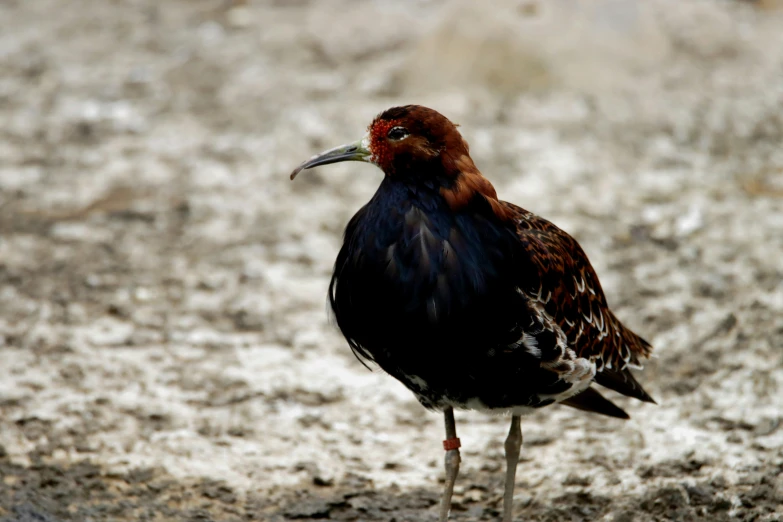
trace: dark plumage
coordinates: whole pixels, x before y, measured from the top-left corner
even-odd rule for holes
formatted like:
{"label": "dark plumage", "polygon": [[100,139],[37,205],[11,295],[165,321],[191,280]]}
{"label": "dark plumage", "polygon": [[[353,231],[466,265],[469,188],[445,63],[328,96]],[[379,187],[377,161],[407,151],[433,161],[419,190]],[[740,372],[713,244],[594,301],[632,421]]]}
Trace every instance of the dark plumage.
{"label": "dark plumage", "polygon": [[[348,223],[328,293],[339,327],[357,356],[374,362],[408,387],[426,408],[444,410],[448,429],[454,432],[452,408],[512,411],[512,428],[507,445],[513,455],[520,413],[558,402],[580,409],[626,419],[628,415],[589,386],[593,382],[646,402],[654,402],[628,370],[650,354],[651,346],[621,323],[609,309],[596,274],[578,243],[554,224],[512,204],[498,200],[492,184],[478,171],[456,126],[438,112],[418,105],[390,108],[375,119],[361,142],[336,148],[307,161],[295,171],[337,161],[354,160],[373,162],[386,173],[375,195]],[[510,519],[510,498],[506,499],[505,519]],[[441,519],[446,519],[448,484]]]}

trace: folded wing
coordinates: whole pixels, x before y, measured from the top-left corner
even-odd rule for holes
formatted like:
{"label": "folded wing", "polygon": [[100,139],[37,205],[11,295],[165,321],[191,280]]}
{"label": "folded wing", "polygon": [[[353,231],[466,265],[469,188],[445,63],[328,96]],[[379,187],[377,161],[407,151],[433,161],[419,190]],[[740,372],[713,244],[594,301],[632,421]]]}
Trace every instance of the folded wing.
{"label": "folded wing", "polygon": [[[514,215],[522,248],[520,256],[520,289],[562,329],[570,347],[578,356],[596,362],[596,383],[626,395],[647,402],[655,402],[635,379],[628,368],[639,368],[641,360],[649,357],[652,349],[651,345],[622,324],[610,310],[596,274],[583,250],[575,239],[550,222],[513,204],[502,202],[504,206]],[[614,416],[624,413],[594,390],[589,389],[565,403],[571,406]]]}

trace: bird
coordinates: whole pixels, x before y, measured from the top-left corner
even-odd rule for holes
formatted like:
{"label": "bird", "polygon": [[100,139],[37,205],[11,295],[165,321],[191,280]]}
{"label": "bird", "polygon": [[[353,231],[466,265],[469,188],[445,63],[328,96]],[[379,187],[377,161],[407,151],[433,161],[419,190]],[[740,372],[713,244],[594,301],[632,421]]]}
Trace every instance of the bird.
{"label": "bird", "polygon": [[610,309],[595,271],[577,240],[551,222],[523,208],[499,199],[491,182],[477,168],[457,125],[437,111],[420,105],[394,106],[376,115],[361,140],[324,151],[301,163],[290,175],[292,181],[301,171],[337,162],[358,161],[375,164],[384,175],[375,194],[348,222],[329,286],[328,297],[338,327],[359,361],[373,363],[405,385],[426,409],[443,412],[446,436],[444,441],[446,481],[439,508],[439,522],[448,520],[453,492],[461,461],[454,409],[510,414],[511,424],[505,443],[506,468],[502,521],[511,522],[514,485],[522,440],[521,416],[554,403],[626,420],[629,414],[599,393],[593,383],[647,403],[656,403],[630,372],[651,355],[652,346],[624,325]]}

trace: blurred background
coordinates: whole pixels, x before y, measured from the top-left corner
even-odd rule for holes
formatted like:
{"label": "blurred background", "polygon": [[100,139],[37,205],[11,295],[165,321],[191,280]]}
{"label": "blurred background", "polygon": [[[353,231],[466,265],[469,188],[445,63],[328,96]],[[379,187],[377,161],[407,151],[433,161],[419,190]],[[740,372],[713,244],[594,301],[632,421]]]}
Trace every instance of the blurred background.
{"label": "blurred background", "polygon": [[[327,316],[326,290],[344,226],[380,183],[380,170],[354,163],[327,166],[288,180],[291,168],[320,150],[357,139],[376,114],[396,104],[429,105],[459,124],[479,167],[504,198],[548,218],[575,236],[590,256],[616,315],[656,346],[656,356],[638,377],[660,406],[642,405],[611,396],[633,416],[631,422],[608,420],[556,406],[523,419],[524,444],[517,479],[516,513],[521,520],[673,520],[782,520],[783,507],[783,14],[777,1],[691,0],[501,0],[493,1],[224,0],[0,1],[0,521],[160,520],[435,520],[442,479],[441,415],[426,412],[400,383],[357,362]],[[464,458],[453,515],[454,520],[494,520],[500,507],[506,418],[457,412]]]}

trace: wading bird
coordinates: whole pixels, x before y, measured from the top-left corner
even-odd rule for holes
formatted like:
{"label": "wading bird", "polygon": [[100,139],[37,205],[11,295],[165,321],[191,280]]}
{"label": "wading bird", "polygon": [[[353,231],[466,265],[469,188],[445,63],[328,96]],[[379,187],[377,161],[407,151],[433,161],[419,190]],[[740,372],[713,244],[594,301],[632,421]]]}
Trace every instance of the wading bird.
{"label": "wading bird", "polygon": [[304,162],[291,173],[291,180],[303,169],[344,161],[364,161],[378,166],[385,175],[375,195],[348,223],[329,288],[329,298],[339,328],[357,357],[374,362],[410,389],[427,409],[444,411],[446,484],[440,507],[440,521],[447,520],[460,459],[453,408],[511,412],[511,426],[505,444],[507,465],[503,511],[503,522],[511,522],[514,481],[522,441],[520,415],[556,402],[621,419],[629,416],[589,385],[593,382],[644,402],[654,402],[628,370],[650,355],[651,345],[624,326],[610,310],[595,272],[577,241],[547,220],[510,203],[499,200],[491,183],[480,173],[470,156],[467,144],[452,122],[433,109],[411,105],[388,109],[375,118],[362,140],[325,151]]}

